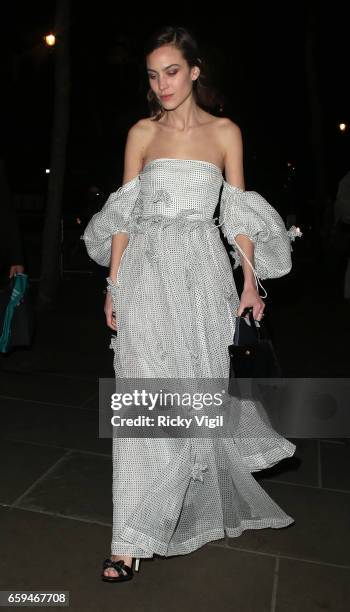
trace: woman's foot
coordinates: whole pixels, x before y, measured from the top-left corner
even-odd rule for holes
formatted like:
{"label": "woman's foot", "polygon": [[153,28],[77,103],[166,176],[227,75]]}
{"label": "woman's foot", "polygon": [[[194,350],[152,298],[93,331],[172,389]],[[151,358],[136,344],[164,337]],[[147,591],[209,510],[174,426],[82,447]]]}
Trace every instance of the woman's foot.
{"label": "woman's foot", "polygon": [[[125,564],[126,565],[130,567],[132,566],[132,559],[134,559],[130,556],[120,555],[111,555],[110,558],[112,561],[116,561],[123,560]],[[105,569],[103,573],[106,576],[114,577],[118,577],[118,573],[114,568],[110,567]],[[122,570],[124,576],[128,573],[123,569]]]}

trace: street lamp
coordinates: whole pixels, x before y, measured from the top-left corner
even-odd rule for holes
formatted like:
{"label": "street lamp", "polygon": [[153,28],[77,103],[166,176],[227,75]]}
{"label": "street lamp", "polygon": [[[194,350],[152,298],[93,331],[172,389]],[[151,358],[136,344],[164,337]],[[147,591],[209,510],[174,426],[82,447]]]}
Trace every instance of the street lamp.
{"label": "street lamp", "polygon": [[47,46],[52,47],[54,46],[56,42],[56,38],[54,34],[51,33],[44,36],[44,40]]}

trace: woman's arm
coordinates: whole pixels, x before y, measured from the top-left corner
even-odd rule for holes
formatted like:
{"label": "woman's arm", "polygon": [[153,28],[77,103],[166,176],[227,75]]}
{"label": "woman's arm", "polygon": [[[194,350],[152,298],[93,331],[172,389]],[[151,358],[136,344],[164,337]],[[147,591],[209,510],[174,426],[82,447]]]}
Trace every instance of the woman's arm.
{"label": "woman's arm", "polygon": [[112,239],[111,254],[110,268],[109,273],[109,277],[112,281],[116,281],[120,263],[122,255],[124,251],[128,244],[129,239],[127,233],[118,233],[113,235]]}
{"label": "woman's arm", "polygon": [[[143,119],[129,129],[126,143],[124,157],[124,164],[123,185],[133,179],[141,172],[143,163],[143,157],[144,153],[143,148],[140,144],[144,141],[145,135],[145,129]],[[112,236],[111,255],[109,273],[109,278],[114,283],[117,279],[120,262],[124,251],[127,247],[129,240],[127,232],[118,232]],[[108,326],[112,329],[117,330],[116,319],[116,313],[113,313],[110,292],[108,291],[106,296],[105,307],[106,321]]]}
{"label": "woman's arm", "polygon": [[[144,149],[142,145],[145,139],[146,128],[144,120],[141,120],[133,126],[129,130],[126,142],[124,156],[124,164],[123,185],[133,179],[141,172],[143,163]],[[115,233],[112,238],[111,255],[109,277],[114,281],[116,280],[120,262],[123,253],[128,244],[128,233]]]}
{"label": "woman's arm", "polygon": [[[244,190],[245,188],[243,161],[243,147],[242,136],[240,128],[230,120],[226,119],[226,123],[222,131],[223,145],[225,153],[225,176],[227,183]],[[247,306],[253,306],[253,315],[256,320],[260,320],[262,316],[265,305],[257,290],[255,278],[253,270],[244,256],[240,252],[240,257],[244,278],[244,285],[239,308],[237,313],[239,317]],[[254,244],[245,234],[237,234],[235,237],[236,242],[245,254],[250,263],[254,268]]]}

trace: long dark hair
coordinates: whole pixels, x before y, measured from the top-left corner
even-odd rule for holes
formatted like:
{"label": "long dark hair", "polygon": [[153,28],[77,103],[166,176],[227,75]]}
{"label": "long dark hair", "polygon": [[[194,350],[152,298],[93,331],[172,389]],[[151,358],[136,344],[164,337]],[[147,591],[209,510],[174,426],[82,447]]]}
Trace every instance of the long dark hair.
{"label": "long dark hair", "polygon": [[[165,45],[172,45],[181,51],[190,68],[196,66],[200,68],[200,75],[193,83],[193,93],[196,103],[205,110],[209,110],[222,112],[224,97],[217,90],[211,82],[209,67],[205,58],[200,53],[198,44],[196,39],[192,32],[188,29],[183,27],[166,26],[160,28],[153,33],[145,44],[144,53],[145,62],[147,56],[155,50]],[[151,88],[148,89],[147,98],[151,117],[156,121],[162,117],[165,112],[163,107]]]}

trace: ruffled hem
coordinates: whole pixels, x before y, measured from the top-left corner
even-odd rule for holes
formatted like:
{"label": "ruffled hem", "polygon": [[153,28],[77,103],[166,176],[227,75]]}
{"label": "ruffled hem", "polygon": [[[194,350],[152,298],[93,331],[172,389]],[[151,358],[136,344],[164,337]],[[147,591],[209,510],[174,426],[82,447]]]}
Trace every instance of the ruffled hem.
{"label": "ruffled hem", "polygon": [[[112,541],[112,554],[128,554],[139,557],[151,557],[154,553],[164,556],[187,554],[214,540],[230,537],[238,537],[246,529],[281,528],[293,523],[294,519],[288,515],[273,501],[250,473],[253,464],[261,469],[275,463],[282,458],[293,454],[296,446],[285,440],[285,448],[273,449],[262,454],[242,459],[234,439],[212,440],[206,448],[203,440],[188,439],[174,460],[164,467],[119,530],[117,536]],[[199,487],[206,487],[202,491],[202,499],[206,500],[196,515],[201,517],[196,524],[185,526],[180,522],[186,505],[188,491],[192,480],[200,480]],[[224,487],[230,486],[231,494],[217,487],[213,483],[219,483],[218,466],[227,473]],[[251,516],[245,518],[236,514],[234,498],[238,506],[243,502],[246,513],[248,508]],[[182,530],[197,534],[192,537],[181,541]],[[212,504],[218,509],[214,516],[210,511]],[[234,524],[226,524],[228,515]],[[212,529],[205,529],[210,523],[214,524]],[[250,469],[246,464],[247,459],[251,461]],[[213,495],[213,504],[208,502]],[[219,465],[216,461],[220,455]]]}
{"label": "ruffled hem", "polygon": [[131,528],[126,527],[123,531],[123,539],[120,541],[112,541],[111,546],[111,555],[128,555],[140,558],[152,558],[154,554],[168,557],[171,556],[188,554],[200,548],[208,543],[225,538],[225,537],[234,538],[241,536],[243,532],[250,529],[254,530],[267,528],[280,529],[295,523],[294,519],[286,514],[284,518],[258,519],[242,520],[238,526],[234,528],[230,528],[216,529],[204,532],[197,536],[176,544],[170,544],[167,548],[166,544],[148,536],[141,532]]}
{"label": "ruffled hem", "polygon": [[235,537],[239,537],[245,531],[249,529],[253,530],[270,528],[277,529],[283,528],[296,522],[292,517],[287,515],[282,519],[260,519],[242,520],[238,526],[234,528],[226,528],[209,531],[202,534],[198,543],[198,538],[192,538],[182,543],[171,546],[166,556],[181,554],[187,554],[212,541],[225,538],[225,534],[228,538]]}
{"label": "ruffled hem", "polygon": [[125,528],[123,531],[124,540],[120,541],[112,541],[111,548],[111,554],[119,554],[130,555],[141,558],[149,558],[156,554],[163,556],[170,556],[190,553],[204,545],[212,541],[222,539],[226,536],[224,529],[216,529],[204,532],[195,537],[173,545],[168,548],[165,544],[140,532],[130,528]]}
{"label": "ruffled hem", "polygon": [[285,439],[272,449],[265,450],[264,452],[255,452],[254,454],[241,456],[241,458],[244,463],[249,469],[251,473],[271,468],[282,460],[293,456],[297,447],[292,443]]}

